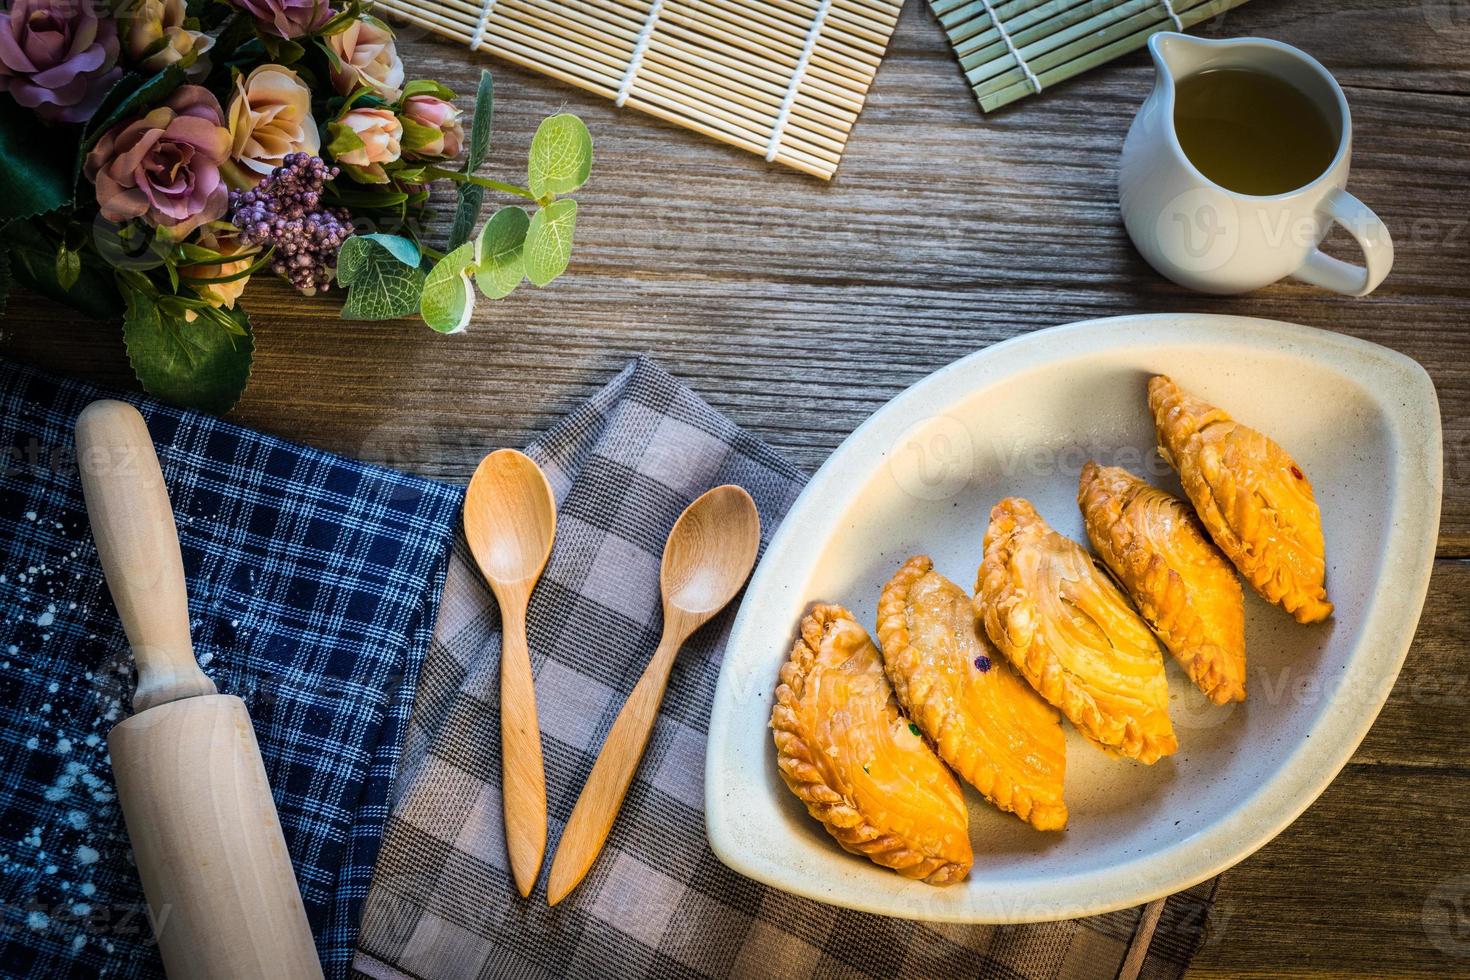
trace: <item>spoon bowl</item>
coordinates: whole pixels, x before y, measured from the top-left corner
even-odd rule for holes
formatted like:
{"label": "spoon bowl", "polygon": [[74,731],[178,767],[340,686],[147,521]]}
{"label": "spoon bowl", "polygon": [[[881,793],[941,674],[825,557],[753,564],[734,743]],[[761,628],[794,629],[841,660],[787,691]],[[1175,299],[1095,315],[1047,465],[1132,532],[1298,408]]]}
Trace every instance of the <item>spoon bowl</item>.
{"label": "spoon bowl", "polygon": [[726,605],[749,576],[759,543],[760,521],[754,502],[746,490],[734,485],[725,485],[707,491],[682,513],[668,536],[661,564],[661,589],[667,617],[669,607],[708,617]]}
{"label": "spoon bowl", "polygon": [[510,584],[537,580],[549,557],[556,526],[555,499],[546,477],[534,461],[516,450],[503,449],[488,454],[478,466],[467,490],[464,508],[465,533],[472,553],[485,578],[498,590],[497,583]]}

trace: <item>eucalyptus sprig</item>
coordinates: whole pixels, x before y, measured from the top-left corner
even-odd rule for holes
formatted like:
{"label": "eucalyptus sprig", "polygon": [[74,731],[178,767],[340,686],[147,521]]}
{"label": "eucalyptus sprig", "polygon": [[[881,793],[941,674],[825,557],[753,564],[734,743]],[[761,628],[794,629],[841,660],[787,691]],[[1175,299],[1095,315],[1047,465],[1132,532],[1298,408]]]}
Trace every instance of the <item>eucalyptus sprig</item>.
{"label": "eucalyptus sprig", "polygon": [[[348,319],[391,319],[418,311],[429,327],[444,334],[464,330],[473,312],[475,299],[471,279],[486,298],[502,299],[528,278],[537,287],[553,282],[569,265],[578,204],[565,195],[581,187],[589,177],[593,156],[592,139],[584,123],[577,116],[563,112],[543,119],[530,146],[525,187],[485,177],[476,172],[488,154],[493,106],[493,86],[488,71],[481,74],[464,167],[457,171],[435,166],[418,167],[413,178],[427,181],[447,179],[457,183],[458,199],[455,221],[443,255],[401,235],[365,234],[348,238],[338,253],[337,277],[348,293],[341,315]],[[534,213],[518,205],[501,206],[474,235],[486,189],[534,202]]]}

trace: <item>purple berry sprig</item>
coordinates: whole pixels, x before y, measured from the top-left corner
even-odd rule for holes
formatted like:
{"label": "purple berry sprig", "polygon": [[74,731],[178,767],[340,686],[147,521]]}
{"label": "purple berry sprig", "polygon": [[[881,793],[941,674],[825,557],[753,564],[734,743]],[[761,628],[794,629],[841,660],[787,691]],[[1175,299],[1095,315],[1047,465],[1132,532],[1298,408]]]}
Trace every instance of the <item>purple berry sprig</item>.
{"label": "purple berry sprig", "polygon": [[338,252],[343,242],[353,233],[350,216],[346,209],[321,206],[321,198],[325,184],[338,176],[339,171],[319,158],[300,151],[286,155],[281,165],[249,191],[230,191],[230,221],[240,230],[239,240],[254,247],[273,248],[269,269],[284,278],[305,295],[328,289],[334,276]]}

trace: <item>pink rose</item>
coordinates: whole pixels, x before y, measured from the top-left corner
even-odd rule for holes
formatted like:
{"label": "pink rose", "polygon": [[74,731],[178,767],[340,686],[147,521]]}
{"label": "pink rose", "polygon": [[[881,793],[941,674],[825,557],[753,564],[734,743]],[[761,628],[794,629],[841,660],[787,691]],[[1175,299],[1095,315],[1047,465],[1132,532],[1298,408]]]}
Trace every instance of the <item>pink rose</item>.
{"label": "pink rose", "polygon": [[326,23],[334,14],[326,0],[233,0],[237,5],[252,15],[262,30],[283,38],[292,39],[314,32]]}
{"label": "pink rose", "polygon": [[354,21],[344,30],[325,39],[328,46],[341,62],[331,67],[331,77],[339,94],[348,95],[359,85],[365,85],[387,102],[396,101],[401,93],[404,77],[404,67],[397,53],[392,31],[385,23],[372,17],[364,16]]}
{"label": "pink rose", "polygon": [[330,124],[334,138],[332,148],[336,162],[346,167],[356,180],[369,183],[386,183],[388,178],[383,165],[397,161],[400,157],[403,127],[392,111],[387,109],[362,107],[352,109],[338,120]]}
{"label": "pink rose", "polygon": [[34,110],[43,120],[75,124],[91,117],[109,86],[120,77],[118,29],[111,17],[99,17],[92,4],[101,0],[13,0],[8,10],[0,10],[0,92],[8,92],[20,105]]}
{"label": "pink rose", "polygon": [[224,168],[226,179],[236,188],[251,188],[282,163],[287,154],[300,151],[315,156],[320,152],[320,134],[312,116],[310,90],[294,71],[278,65],[269,64],[256,67],[248,76],[236,76],[236,91],[229,104],[228,125],[231,140],[230,157]]}
{"label": "pink rose", "polygon": [[405,157],[421,159],[440,159],[453,158],[460,153],[465,138],[461,121],[462,111],[452,103],[433,95],[418,94],[404,100],[400,114],[405,130]]}
{"label": "pink rose", "polygon": [[86,157],[84,172],[94,182],[102,217],[119,224],[140,217],[178,241],[201,225],[224,216],[228,203],[228,192],[219,170],[229,151],[229,132],[223,127],[221,110],[215,97],[201,86],[185,85],[176,90],[166,103],[139,117],[119,123],[106,132]]}

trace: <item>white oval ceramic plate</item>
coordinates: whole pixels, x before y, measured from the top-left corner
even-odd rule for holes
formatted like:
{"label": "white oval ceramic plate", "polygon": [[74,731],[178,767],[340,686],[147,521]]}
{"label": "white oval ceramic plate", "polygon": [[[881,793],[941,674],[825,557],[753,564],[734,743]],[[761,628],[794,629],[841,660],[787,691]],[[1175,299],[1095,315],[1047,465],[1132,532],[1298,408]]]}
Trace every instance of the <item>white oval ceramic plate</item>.
{"label": "white oval ceramic plate", "polygon": [[[1054,920],[1130,907],[1185,888],[1238,863],[1281,831],[1321,793],[1363,739],[1391,688],[1416,628],[1434,556],[1441,494],[1441,433],[1435,389],[1419,364],[1382,346],[1303,326],[1224,315],[1149,315],[1090,321],[1025,335],[964,358],[906,390],[855,431],[823,466],[792,508],[754,575],[729,640],[712,710],[706,762],[706,826],[714,853],[743,875],[793,893],[865,911],[930,920],[995,923]],[[976,862],[967,881],[944,888],[913,882],[842,851],[779,781],[768,722],[774,684],[802,613],[816,600],[845,604],[871,632],[880,587],[909,555],[926,552],[943,574],[972,589],[990,506],[1007,494],[1027,496],[1056,529],[1086,542],[1075,500],[1077,475],[1087,458],[1124,466],[1179,494],[1176,478],[1157,457],[1145,396],[1146,378],[1159,372],[1278,440],[1309,473],[1323,514],[1333,619],[1305,627],[1247,593],[1248,701],[1213,707],[1170,660],[1171,714],[1181,743],[1178,754],[1151,767],[1108,757],[1067,726],[1069,830],[1037,833],[967,789]]]}

